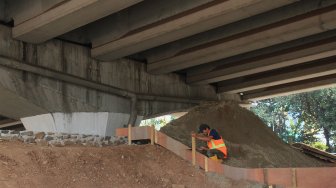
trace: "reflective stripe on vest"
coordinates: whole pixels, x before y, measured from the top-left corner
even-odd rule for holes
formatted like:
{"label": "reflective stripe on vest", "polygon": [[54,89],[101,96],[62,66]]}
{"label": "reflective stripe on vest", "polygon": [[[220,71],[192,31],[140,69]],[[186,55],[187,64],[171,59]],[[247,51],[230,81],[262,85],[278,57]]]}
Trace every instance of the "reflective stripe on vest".
{"label": "reflective stripe on vest", "polygon": [[[216,149],[222,147],[226,147],[225,143],[224,142],[221,144],[216,145],[214,142],[214,139],[209,140],[211,141],[212,146],[213,147],[209,149]],[[221,137],[221,139],[222,139],[222,138]]]}

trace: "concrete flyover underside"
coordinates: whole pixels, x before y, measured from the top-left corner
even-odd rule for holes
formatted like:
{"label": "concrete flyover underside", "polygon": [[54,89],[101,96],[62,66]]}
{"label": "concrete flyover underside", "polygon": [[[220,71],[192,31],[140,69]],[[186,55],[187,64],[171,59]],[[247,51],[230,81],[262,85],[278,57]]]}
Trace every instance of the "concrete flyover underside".
{"label": "concrete flyover underside", "polygon": [[23,0],[2,0],[0,4],[0,68],[2,80],[0,87],[7,91],[0,96],[3,100],[12,101],[31,109],[12,112],[8,110],[0,113],[14,118],[45,114],[61,113],[116,113],[127,114],[130,118],[126,124],[135,124],[137,117],[148,117],[187,109],[202,101],[225,100],[251,101],[316,89],[335,86],[336,56],[336,0],[280,0],[276,1],[262,0],[148,0],[102,1],[90,0],[65,0],[47,1],[37,0],[29,3]]}

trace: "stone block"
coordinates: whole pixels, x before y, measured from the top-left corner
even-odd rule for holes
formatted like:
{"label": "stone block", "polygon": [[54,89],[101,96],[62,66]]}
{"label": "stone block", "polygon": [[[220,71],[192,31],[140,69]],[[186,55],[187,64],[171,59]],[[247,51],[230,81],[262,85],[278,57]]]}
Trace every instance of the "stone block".
{"label": "stone block", "polygon": [[49,144],[47,143],[49,142],[43,139],[36,139],[35,141],[37,145],[42,146],[48,146]]}
{"label": "stone block", "polygon": [[50,143],[48,144],[54,147],[60,147],[64,146],[60,140],[51,140],[47,143]]}
{"label": "stone block", "polygon": [[79,135],[70,135],[70,138],[73,139],[78,139],[79,137]]}
{"label": "stone block", "polygon": [[94,141],[98,142],[102,142],[104,139],[104,137],[102,137],[98,136],[99,137],[95,136],[97,137],[94,137]]}
{"label": "stone block", "polygon": [[14,141],[19,140],[20,137],[19,134],[2,134],[1,136],[3,140],[7,140]]}
{"label": "stone block", "polygon": [[69,139],[70,137],[71,136],[67,134],[63,134],[63,139]]}
{"label": "stone block", "polygon": [[105,140],[102,142],[103,146],[107,146],[110,145],[110,141],[109,140]]}
{"label": "stone block", "polygon": [[66,140],[62,140],[60,141],[63,146],[74,145],[75,143],[68,139],[64,139]]}
{"label": "stone block", "polygon": [[10,130],[8,134],[19,135],[20,133],[20,131],[12,130]]}
{"label": "stone block", "polygon": [[55,140],[54,136],[52,135],[46,135],[44,138],[44,140],[48,141]]}
{"label": "stone block", "polygon": [[36,133],[35,134],[35,139],[43,139],[45,137],[45,133],[43,132],[38,132]]}
{"label": "stone block", "polygon": [[23,135],[22,138],[23,142],[26,143],[35,143],[35,138],[36,137],[32,136]]}
{"label": "stone block", "polygon": [[34,135],[33,131],[20,131],[19,135],[20,134],[22,136],[34,136]]}
{"label": "stone block", "polygon": [[84,139],[87,141],[94,141],[95,138],[93,136],[89,136]]}
{"label": "stone block", "polygon": [[4,134],[8,134],[9,132],[9,130],[0,130],[0,133]]}

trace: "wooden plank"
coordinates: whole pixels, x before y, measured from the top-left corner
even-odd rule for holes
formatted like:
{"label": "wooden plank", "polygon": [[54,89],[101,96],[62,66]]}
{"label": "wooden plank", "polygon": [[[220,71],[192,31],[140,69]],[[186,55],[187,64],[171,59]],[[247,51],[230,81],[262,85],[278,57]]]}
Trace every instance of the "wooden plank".
{"label": "wooden plank", "polygon": [[297,188],[297,182],[296,169],[294,168],[292,168],[292,186],[293,188]]}
{"label": "wooden plank", "polygon": [[192,137],[192,163],[195,167],[196,163],[196,141],[195,137]]}
{"label": "wooden plank", "polygon": [[132,126],[130,123],[128,126],[128,145],[131,145],[132,139]]}
{"label": "wooden plank", "polygon": [[151,145],[154,145],[155,139],[155,126],[153,125],[151,125]]}
{"label": "wooden plank", "polygon": [[305,153],[309,154],[324,160],[327,160],[334,163],[336,162],[336,156],[333,155],[318,149],[312,147],[308,145],[301,143],[296,143],[292,144],[293,147],[300,150]]}

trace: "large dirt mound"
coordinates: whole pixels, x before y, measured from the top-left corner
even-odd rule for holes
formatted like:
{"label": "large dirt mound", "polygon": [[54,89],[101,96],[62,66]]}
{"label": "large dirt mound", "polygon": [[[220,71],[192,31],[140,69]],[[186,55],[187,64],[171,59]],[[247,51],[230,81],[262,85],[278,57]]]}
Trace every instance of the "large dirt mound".
{"label": "large dirt mound", "polygon": [[25,187],[32,187],[36,188],[41,187],[78,187],[83,188],[100,187],[113,187],[120,188],[139,187],[154,188],[163,187],[172,188],[174,184],[189,187],[250,187],[259,188],[263,186],[245,181],[233,181],[227,178],[220,177],[220,181],[215,177],[205,174],[203,170],[197,169],[171,152],[158,146],[144,145],[136,146],[138,145],[130,146],[124,145],[100,148],[76,146],[58,147],[42,147],[35,145],[29,145],[16,142],[12,142],[0,141],[0,188]]}
{"label": "large dirt mound", "polygon": [[[262,122],[256,115],[233,102],[223,102],[221,103],[207,103],[194,108],[185,115],[162,128],[161,131],[189,146],[191,146],[191,140],[190,133],[193,131],[197,131],[200,124],[204,123],[208,124],[211,128],[215,128],[223,137],[228,148],[229,156],[225,163],[232,166],[248,168],[271,167],[290,167],[325,166],[329,165],[325,163],[312,158],[293,149],[287,144],[285,143]],[[197,144],[205,144],[200,142]]]}

